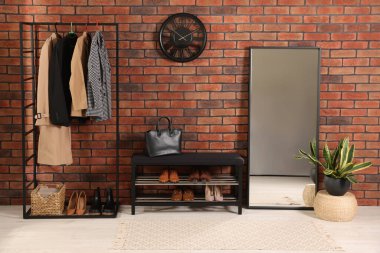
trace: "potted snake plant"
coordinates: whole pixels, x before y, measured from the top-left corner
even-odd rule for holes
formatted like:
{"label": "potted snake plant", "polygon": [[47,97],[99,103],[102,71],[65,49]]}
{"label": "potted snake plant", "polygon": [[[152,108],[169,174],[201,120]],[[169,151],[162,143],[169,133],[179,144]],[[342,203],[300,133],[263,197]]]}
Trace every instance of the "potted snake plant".
{"label": "potted snake plant", "polygon": [[354,173],[372,166],[371,162],[356,163],[352,160],[354,159],[355,146],[349,144],[349,138],[347,137],[342,140],[340,140],[338,145],[332,152],[326,143],[323,149],[323,156],[324,160],[317,159],[317,145],[315,140],[310,142],[310,154],[300,149],[299,154],[295,157],[298,159],[307,159],[311,163],[317,166],[321,166],[323,168],[325,188],[330,195],[339,196],[343,196],[347,192],[350,187],[351,183],[357,183]]}

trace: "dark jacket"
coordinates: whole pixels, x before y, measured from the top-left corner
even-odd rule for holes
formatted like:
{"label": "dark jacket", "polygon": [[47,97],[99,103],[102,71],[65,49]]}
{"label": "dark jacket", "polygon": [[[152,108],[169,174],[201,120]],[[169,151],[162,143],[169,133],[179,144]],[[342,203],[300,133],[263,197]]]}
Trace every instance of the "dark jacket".
{"label": "dark jacket", "polygon": [[70,126],[71,98],[69,83],[71,74],[71,60],[75,45],[76,43],[77,37],[74,33],[74,35],[68,35],[63,38],[56,43],[53,49],[53,53],[52,58],[49,65],[49,109],[50,119],[53,124],[63,126]]}

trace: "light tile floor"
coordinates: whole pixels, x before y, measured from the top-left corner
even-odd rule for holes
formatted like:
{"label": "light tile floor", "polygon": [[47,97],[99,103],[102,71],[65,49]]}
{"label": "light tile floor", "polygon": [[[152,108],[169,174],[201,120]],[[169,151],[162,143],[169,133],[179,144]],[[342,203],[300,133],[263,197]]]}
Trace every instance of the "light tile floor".
{"label": "light tile floor", "polygon": [[[21,206],[0,206],[0,253],[67,253],[76,252],[85,253],[89,252],[94,253],[108,253],[116,234],[119,221],[124,217],[130,215],[130,208],[127,206],[123,206],[117,219],[86,219],[76,220],[72,219],[64,220],[23,220],[21,217]],[[348,253],[380,253],[380,207],[360,207],[357,217],[351,222],[339,223],[323,221],[316,218],[312,211],[283,210],[243,210],[243,215],[251,214],[260,219],[276,219],[280,217],[283,219],[293,219],[312,220],[322,225],[326,232],[330,234],[333,240]],[[164,216],[169,219],[174,216],[194,215],[194,213],[189,213],[190,209],[184,208],[137,208],[137,215],[150,215],[160,217]],[[220,208],[216,208],[215,211],[226,216],[235,214]],[[135,251],[139,253],[170,252],[179,252],[180,251]],[[270,251],[264,251],[233,251],[234,253],[243,252],[252,252],[269,253]],[[205,210],[198,209],[196,215],[201,215]],[[271,251],[273,253],[285,252],[289,253],[289,251]],[[197,252],[210,252],[212,251],[195,251]],[[228,251],[215,251],[226,253]],[[196,252],[194,251],[184,251],[187,252]]]}

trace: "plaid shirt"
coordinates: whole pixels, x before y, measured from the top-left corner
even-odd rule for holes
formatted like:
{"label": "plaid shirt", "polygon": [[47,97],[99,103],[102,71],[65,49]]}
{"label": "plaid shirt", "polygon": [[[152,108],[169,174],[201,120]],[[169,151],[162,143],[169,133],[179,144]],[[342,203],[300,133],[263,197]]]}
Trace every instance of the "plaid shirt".
{"label": "plaid shirt", "polygon": [[106,49],[104,40],[101,32],[96,32],[92,39],[89,57],[88,62],[88,79],[87,92],[88,108],[86,112],[86,116],[94,117],[96,121],[101,121],[110,119],[112,116],[111,91],[111,69],[108,57],[107,49]]}

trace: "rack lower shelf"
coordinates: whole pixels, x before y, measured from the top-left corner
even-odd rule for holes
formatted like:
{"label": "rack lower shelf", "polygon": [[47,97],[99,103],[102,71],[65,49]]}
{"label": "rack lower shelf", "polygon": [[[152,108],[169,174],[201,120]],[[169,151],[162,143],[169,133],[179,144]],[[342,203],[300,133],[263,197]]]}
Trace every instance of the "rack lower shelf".
{"label": "rack lower shelf", "polygon": [[136,179],[135,184],[136,186],[147,185],[153,185],[166,186],[164,185],[170,186],[174,185],[175,186],[179,185],[184,186],[189,185],[187,186],[194,185],[192,186],[203,185],[223,185],[228,186],[235,185],[239,185],[239,183],[237,179],[233,176],[223,175],[213,177],[210,182],[203,181],[193,182],[188,180],[188,177],[184,176],[180,176],[180,181],[177,183],[167,182],[169,183],[163,183],[159,182],[158,177],[160,176],[156,175],[144,176],[146,175],[142,176],[137,176]]}
{"label": "rack lower shelf", "polygon": [[115,212],[111,215],[95,215],[91,214],[77,215],[64,215],[66,214],[58,215],[33,215],[31,214],[31,210],[30,207],[26,213],[25,213],[23,218],[26,219],[74,219],[93,218],[97,218],[101,219],[108,218],[116,218],[117,216],[118,211],[119,207],[117,204],[116,207]]}
{"label": "rack lower shelf", "polygon": [[172,201],[170,197],[171,196],[140,196],[136,197],[135,204],[137,206],[192,206],[196,205],[207,206],[224,206],[235,205],[238,203],[236,197],[227,195],[228,196],[224,196],[224,200],[222,201],[207,201],[202,197],[198,197],[196,196],[193,201]]}

